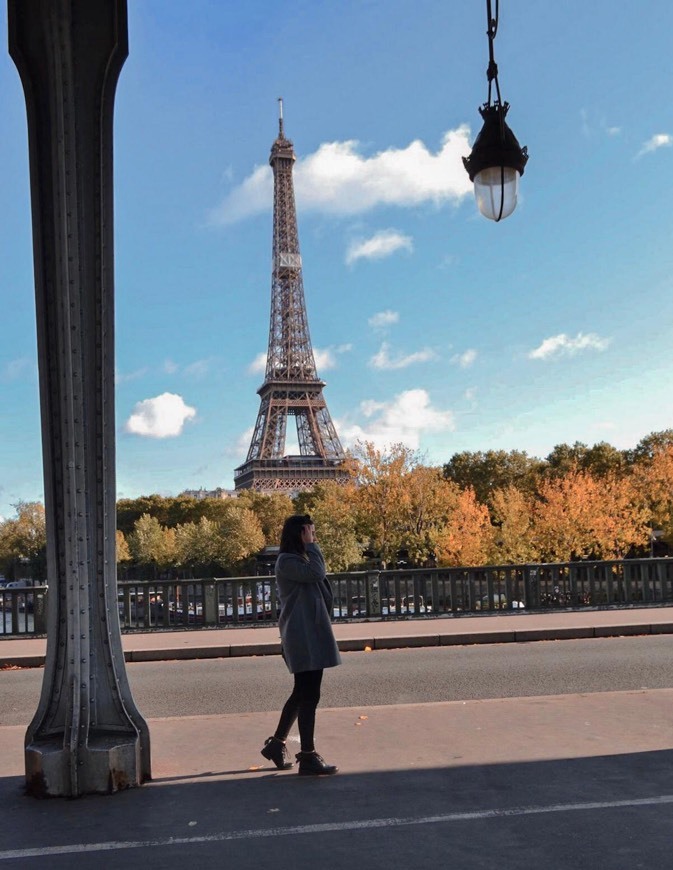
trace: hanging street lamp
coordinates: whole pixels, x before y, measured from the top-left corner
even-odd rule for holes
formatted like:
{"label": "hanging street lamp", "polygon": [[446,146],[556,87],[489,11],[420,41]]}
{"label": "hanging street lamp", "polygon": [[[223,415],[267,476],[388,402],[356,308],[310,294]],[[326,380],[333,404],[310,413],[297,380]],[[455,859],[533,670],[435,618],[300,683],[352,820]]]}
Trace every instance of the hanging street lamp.
{"label": "hanging street lamp", "polygon": [[[492,16],[492,0],[487,0],[488,36],[489,43],[488,90],[488,101],[478,109],[485,122],[475,141],[470,156],[463,158],[463,163],[475,188],[475,196],[479,210],[486,217],[497,222],[509,216],[515,209],[517,202],[519,180],[528,159],[527,147],[521,147],[505,120],[510,104],[502,102],[498,78],[498,69],[494,59],[493,43],[497,32],[499,0],[495,0],[495,17]],[[492,89],[495,83],[496,100],[492,102]]]}

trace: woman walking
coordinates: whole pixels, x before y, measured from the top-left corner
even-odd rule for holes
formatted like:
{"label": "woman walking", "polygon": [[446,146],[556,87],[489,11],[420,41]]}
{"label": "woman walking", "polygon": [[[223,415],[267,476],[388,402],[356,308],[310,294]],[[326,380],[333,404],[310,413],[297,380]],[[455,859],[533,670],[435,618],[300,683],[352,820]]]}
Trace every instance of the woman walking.
{"label": "woman walking", "polygon": [[301,751],[296,755],[299,775],[325,775],[337,773],[338,767],[327,764],[315,750],[314,739],[315,713],[319,701],[323,670],[340,664],[341,660],[331,625],[333,597],[322,554],[316,541],[314,524],[309,515],[293,515],[285,521],[281,536],[280,551],[276,562],[275,575],[280,604],[279,624],[283,657],[289,670],[294,676],[294,688],[284,706],[274,735],[266,740],[261,753],[281,770],[293,767],[286,742],[292,726],[298,721]]}

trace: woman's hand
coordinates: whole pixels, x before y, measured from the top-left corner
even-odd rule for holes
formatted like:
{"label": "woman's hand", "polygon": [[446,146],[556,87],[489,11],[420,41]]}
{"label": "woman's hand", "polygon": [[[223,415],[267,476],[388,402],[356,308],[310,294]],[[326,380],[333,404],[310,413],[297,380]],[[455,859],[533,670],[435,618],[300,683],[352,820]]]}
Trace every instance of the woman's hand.
{"label": "woman's hand", "polygon": [[312,525],[306,525],[302,527],[302,540],[305,545],[311,543],[316,543],[315,526],[311,524]]}

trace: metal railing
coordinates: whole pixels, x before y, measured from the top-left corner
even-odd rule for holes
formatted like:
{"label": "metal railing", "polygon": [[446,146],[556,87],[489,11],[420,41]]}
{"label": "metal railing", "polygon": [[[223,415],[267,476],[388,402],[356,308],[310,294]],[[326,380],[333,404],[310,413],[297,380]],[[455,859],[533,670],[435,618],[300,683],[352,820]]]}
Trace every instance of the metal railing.
{"label": "metal railing", "polygon": [[27,586],[26,587],[0,588],[0,609],[2,616],[0,623],[0,636],[33,635],[42,635],[46,633],[47,586]]}
{"label": "metal railing", "polygon": [[[349,572],[329,575],[334,589],[334,621],[353,619],[387,620],[478,613],[537,611],[561,609],[673,604],[673,558],[475,567]],[[273,576],[187,580],[122,582],[118,584],[118,606],[121,629],[125,631],[274,624],[280,611]],[[0,636],[41,635],[46,631],[46,586],[23,589],[0,589],[0,603],[5,617]]]}

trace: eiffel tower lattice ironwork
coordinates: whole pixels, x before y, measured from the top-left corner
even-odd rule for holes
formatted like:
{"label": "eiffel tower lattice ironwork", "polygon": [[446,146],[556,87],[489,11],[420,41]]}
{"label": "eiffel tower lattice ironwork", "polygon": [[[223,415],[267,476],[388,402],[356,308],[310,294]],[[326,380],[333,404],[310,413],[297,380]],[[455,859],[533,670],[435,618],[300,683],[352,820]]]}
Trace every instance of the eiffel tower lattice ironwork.
{"label": "eiffel tower lattice ironwork", "polygon": [[[264,383],[258,391],[261,403],[246,461],[235,470],[235,489],[253,489],[264,492],[280,491],[293,492],[309,489],[326,480],[346,481],[348,475],[343,466],[345,456],[322,393],[325,382],[318,378],[310,337],[305,304],[293,182],[293,165],[295,158],[293,143],[284,136],[282,103],[279,99],[279,134],[272,146],[269,160],[274,176],[273,254],[270,330]],[[299,455],[285,456],[287,420],[292,416],[296,421]]]}

